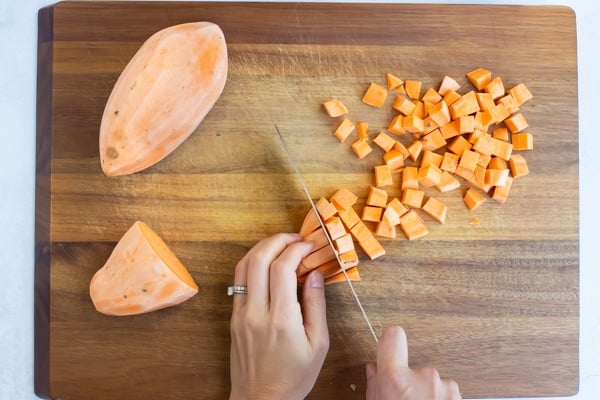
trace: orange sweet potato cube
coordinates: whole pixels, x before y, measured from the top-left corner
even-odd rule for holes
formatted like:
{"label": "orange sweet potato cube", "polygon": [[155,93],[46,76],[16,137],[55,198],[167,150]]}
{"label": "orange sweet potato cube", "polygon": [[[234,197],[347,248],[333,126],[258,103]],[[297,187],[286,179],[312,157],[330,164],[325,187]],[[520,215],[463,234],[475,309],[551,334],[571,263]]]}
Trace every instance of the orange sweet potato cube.
{"label": "orange sweet potato cube", "polygon": [[470,72],[466,74],[469,80],[477,90],[483,90],[485,86],[491,82],[491,72],[485,69],[481,68],[477,68],[477,69]]}
{"label": "orange sweet potato cube", "polygon": [[390,167],[387,165],[379,165],[374,167],[375,182],[375,186],[378,187],[389,186],[393,185],[393,181]]}
{"label": "orange sweet potato cube", "polygon": [[362,99],[363,102],[369,105],[380,108],[384,103],[388,92],[386,88],[373,82],[371,82]]}
{"label": "orange sweet potato cube", "polygon": [[367,205],[371,206],[384,208],[387,204],[388,195],[386,191],[382,189],[376,187],[370,186],[366,202]]}
{"label": "orange sweet potato cube", "polygon": [[340,100],[336,99],[331,99],[324,102],[323,105],[327,114],[331,117],[337,117],[348,113],[348,109]]}
{"label": "orange sweet potato cube", "polygon": [[410,240],[414,240],[424,236],[428,233],[428,230],[420,216],[413,210],[411,210],[405,214],[401,217],[400,226],[401,229],[409,241]]}
{"label": "orange sweet potato cube", "polygon": [[447,206],[440,201],[430,196],[425,202],[422,209],[436,220],[442,224],[444,224],[446,219],[447,211]]}
{"label": "orange sweet potato cube", "polygon": [[347,137],[351,134],[355,127],[354,123],[349,120],[350,119],[345,118],[338,126],[334,132],[334,134],[339,141],[343,143]]}
{"label": "orange sweet potato cube", "polygon": [[359,159],[362,159],[372,152],[373,150],[366,140],[358,139],[358,140],[354,142],[351,146],[352,151],[354,152]]}

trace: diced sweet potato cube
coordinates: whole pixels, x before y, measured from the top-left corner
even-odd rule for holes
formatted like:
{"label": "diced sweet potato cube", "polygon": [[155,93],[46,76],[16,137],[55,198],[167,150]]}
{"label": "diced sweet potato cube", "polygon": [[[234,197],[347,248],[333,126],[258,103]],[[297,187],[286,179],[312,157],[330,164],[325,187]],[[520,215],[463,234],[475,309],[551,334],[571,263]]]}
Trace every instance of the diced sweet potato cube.
{"label": "diced sweet potato cube", "polygon": [[505,95],[505,88],[503,83],[500,77],[496,77],[484,87],[485,92],[489,94],[495,100]]}
{"label": "diced sweet potato cube", "polygon": [[472,147],[471,143],[466,139],[462,136],[458,136],[450,143],[449,143],[447,147],[449,151],[459,156],[459,157],[462,156],[463,152],[471,149]]}
{"label": "diced sweet potato cube", "polygon": [[[401,215],[396,211],[396,208],[388,205],[385,209],[381,218],[381,220],[386,220],[387,224],[390,226],[394,226],[399,224]],[[402,205],[405,209],[407,209],[406,208]],[[397,202],[401,204],[399,201]]]}
{"label": "diced sweet potato cube", "polygon": [[422,119],[412,113],[411,115],[405,116],[402,121],[404,130],[411,133],[422,133],[424,129],[424,123]]}
{"label": "diced sweet potato cube", "polygon": [[406,133],[406,131],[403,126],[403,117],[401,114],[397,114],[392,120],[388,126],[387,130],[394,134],[401,135]]}
{"label": "diced sweet potato cube", "polygon": [[434,89],[433,88],[429,88],[420,99],[424,102],[428,102],[433,104],[437,103],[442,100],[442,96]]}
{"label": "diced sweet potato cube", "polygon": [[533,149],[533,137],[530,133],[526,132],[521,132],[519,133],[514,133],[511,135],[511,139],[513,146],[513,150],[529,150]]}
{"label": "diced sweet potato cube", "polygon": [[404,166],[404,157],[401,151],[396,149],[392,149],[383,155],[383,159],[386,165],[388,165],[392,171],[396,171]]}
{"label": "diced sweet potato cube", "polygon": [[372,260],[374,260],[384,255],[385,255],[385,250],[374,236],[370,235],[372,236],[363,242],[359,242],[360,246],[367,256]]}
{"label": "diced sweet potato cube", "polygon": [[369,139],[368,132],[368,123],[366,122],[360,122],[356,124],[357,134],[358,132],[359,139],[366,141],[370,140]]}
{"label": "diced sweet potato cube", "polygon": [[401,218],[400,225],[401,229],[409,241],[410,240],[414,240],[424,236],[428,233],[428,230],[421,218],[414,210],[411,210],[405,214]]}
{"label": "diced sweet potato cube", "polygon": [[335,215],[338,211],[333,204],[330,203],[326,198],[322,197],[315,203],[315,205],[323,221],[327,220]]}
{"label": "diced sweet potato cube", "polygon": [[485,169],[486,168],[488,168],[488,164],[489,164],[492,158],[492,156],[490,155],[485,155],[480,153],[479,155],[479,159],[478,160],[477,165],[480,166]]}
{"label": "diced sweet potato cube", "polygon": [[334,132],[334,134],[339,141],[343,143],[347,137],[351,134],[355,127],[354,123],[349,120],[350,119],[345,118],[338,126]]}
{"label": "diced sweet potato cube", "polygon": [[492,137],[503,141],[508,142],[510,138],[508,130],[506,127],[498,127],[492,131]]}
{"label": "diced sweet potato cube", "polygon": [[402,176],[401,189],[404,190],[409,189],[418,190],[419,186],[418,175],[418,167],[405,167],[402,172]]}
{"label": "diced sweet potato cube", "polygon": [[453,175],[446,171],[442,171],[442,176],[440,182],[436,185],[436,189],[443,193],[451,191],[460,188],[460,183]]}
{"label": "diced sweet potato cube", "polygon": [[382,207],[378,207],[370,206],[367,205],[363,207],[361,219],[364,221],[373,222],[380,222],[383,211]]}
{"label": "diced sweet potato cube", "polygon": [[401,79],[394,75],[390,73],[387,73],[386,76],[387,87],[389,91],[390,90],[395,89],[399,87],[404,83]]}
{"label": "diced sweet potato cube", "polygon": [[504,160],[508,161],[512,153],[513,148],[513,144],[494,138],[491,139],[493,145],[494,151],[493,149],[492,155],[499,157]]}
{"label": "diced sweet potato cube", "polygon": [[435,104],[431,104],[427,109],[428,115],[438,126],[442,126],[451,121],[451,117],[448,105],[445,100],[439,102]]}
{"label": "diced sweet potato cube", "polygon": [[376,235],[392,239],[395,239],[397,235],[396,230],[396,226],[394,225],[390,225],[388,221],[389,220],[383,219],[382,220],[378,222],[376,228],[375,233]]}
{"label": "diced sweet potato cube", "polygon": [[513,180],[513,178],[509,176],[506,181],[505,185],[503,186],[496,186],[493,191],[492,196],[493,199],[500,203],[504,203],[507,201],[512,184]]}
{"label": "diced sweet potato cube", "polygon": [[457,168],[463,168],[470,171],[474,171],[478,161],[479,155],[478,153],[470,150],[465,150],[460,157],[459,163]]}
{"label": "diced sweet potato cube", "polygon": [[360,139],[356,140],[351,146],[351,148],[356,155],[359,159],[362,159],[372,152],[372,148],[367,142],[367,141]]}
{"label": "diced sweet potato cube", "polygon": [[488,111],[491,113],[493,119],[493,123],[496,124],[501,122],[510,117],[510,114],[504,104],[500,103]]}
{"label": "diced sweet potato cube", "polygon": [[494,186],[504,186],[506,183],[509,176],[509,169],[494,169],[488,168],[485,172],[485,177],[484,184]]}
{"label": "diced sweet potato cube", "polygon": [[410,98],[418,100],[420,98],[420,94],[422,83],[421,81],[415,80],[407,80],[404,82],[404,86],[407,94]]}
{"label": "diced sweet potato cube", "polygon": [[409,158],[410,156],[410,154],[406,148],[402,143],[398,142],[396,142],[393,149],[396,150],[400,151],[402,155],[405,160]]}
{"label": "diced sweet potato cube", "polygon": [[367,205],[371,206],[384,208],[387,204],[388,195],[386,191],[382,189],[376,187],[370,186],[366,202]]}
{"label": "diced sweet potato cube", "polygon": [[421,119],[423,119],[428,115],[423,102],[418,100],[412,100],[413,104],[415,104],[415,108],[412,113],[414,115],[420,118]]}
{"label": "diced sweet potato cube", "polygon": [[350,209],[340,211],[339,210],[338,215],[344,224],[348,229],[350,229],[356,225],[360,220],[360,218],[356,212],[353,208],[348,208]]}
{"label": "diced sweet potato cube", "polygon": [[423,146],[423,151],[433,151],[443,147],[447,144],[446,140],[439,129],[436,129],[426,135],[422,138]]}
{"label": "diced sweet potato cube", "polygon": [[424,196],[425,193],[423,191],[411,189],[403,190],[402,195],[401,202],[405,205],[409,207],[416,208],[421,208]]}
{"label": "diced sweet potato cube", "polygon": [[443,158],[443,156],[430,150],[425,150],[421,159],[421,163],[420,168],[425,167],[429,165],[430,164],[432,164],[439,168],[441,165]]}
{"label": "diced sweet potato cube", "polygon": [[417,140],[417,141],[412,142],[407,148],[408,153],[409,152],[410,157],[413,161],[417,161],[421,153],[423,148],[423,144],[422,142]]}
{"label": "diced sweet potato cube", "polygon": [[351,208],[357,201],[358,197],[347,189],[343,188],[337,191],[331,198],[330,201],[336,208],[339,211],[345,210]]}
{"label": "diced sweet potato cube", "polygon": [[494,145],[493,144],[491,135],[485,133],[479,137],[477,141],[473,144],[472,149],[484,155],[491,156],[494,149]]}
{"label": "diced sweet potato cube", "polygon": [[376,83],[371,82],[362,99],[363,102],[369,105],[380,108],[384,103],[387,96],[387,89]]}
{"label": "diced sweet potato cube", "polygon": [[382,131],[373,139],[373,143],[374,143],[378,146],[385,152],[387,152],[391,150],[396,142],[396,140],[395,140],[386,134],[386,133]]}
{"label": "diced sweet potato cube", "polygon": [[423,210],[439,222],[443,224],[445,223],[447,212],[447,206],[440,201],[430,196],[425,202],[422,208]]}
{"label": "diced sweet potato cube", "polygon": [[333,216],[325,221],[324,223],[330,236],[333,241],[344,235],[346,232],[345,228],[341,220],[338,216]]}
{"label": "diced sweet potato cube", "polygon": [[523,115],[520,113],[518,113],[504,120],[504,122],[510,131],[512,133],[516,133],[521,131],[529,126]]}
{"label": "diced sweet potato cube", "polygon": [[341,252],[339,255],[340,260],[344,268],[344,270],[354,267],[359,264],[359,258],[354,248],[345,252]]}
{"label": "diced sweet potato cube", "polygon": [[439,127],[432,118],[428,115],[424,120],[424,133],[429,133],[434,130],[439,128]]}
{"label": "diced sweet potato cube", "polygon": [[428,187],[432,187],[436,185],[441,181],[442,172],[443,171],[433,164],[428,164],[427,166],[419,168],[419,182],[421,186]]}
{"label": "diced sweet potato cube", "polygon": [[350,233],[347,233],[342,236],[335,240],[334,239],[334,244],[336,249],[340,255],[347,252],[355,250],[354,249],[354,245],[352,237]]}
{"label": "diced sweet potato cube", "polygon": [[453,173],[458,165],[459,157],[459,155],[449,152],[445,152],[443,156],[441,166],[440,164],[440,169],[444,171],[449,171],[447,172]]}
{"label": "diced sweet potato cube", "polygon": [[375,187],[391,186],[393,183],[393,181],[390,167],[387,165],[379,165],[374,167]]}
{"label": "diced sweet potato cube", "polygon": [[491,95],[491,94],[483,92],[478,92],[477,91],[476,96],[479,106],[482,111],[486,111],[490,109],[495,106],[495,103]]}
{"label": "diced sweet potato cube", "polygon": [[527,175],[529,171],[527,163],[525,159],[522,155],[518,154],[512,154],[509,160],[509,164],[511,172],[512,177],[515,178]]}
{"label": "diced sweet potato cube", "polygon": [[485,167],[489,168],[490,169],[504,169],[508,168],[507,162],[504,160],[498,157],[491,157],[490,161],[488,163]]}
{"label": "diced sweet potato cube", "polygon": [[458,119],[458,126],[459,134],[473,133],[475,126],[475,121],[474,116],[470,115],[466,115],[468,116],[463,116]]}
{"label": "diced sweet potato cube", "polygon": [[456,119],[451,121],[445,125],[439,128],[443,138],[447,141],[447,140],[457,136],[460,135],[460,119]]}
{"label": "diced sweet potato cube", "polygon": [[469,188],[466,192],[463,198],[465,204],[470,210],[474,210],[479,207],[482,203],[484,203],[486,199],[483,195],[476,190],[472,188]]}
{"label": "diced sweet potato cube", "polygon": [[466,93],[458,100],[449,106],[449,111],[452,119],[456,119],[462,116],[473,114],[480,110],[480,109],[475,92],[471,91]]}
{"label": "diced sweet potato cube", "polygon": [[340,100],[336,99],[331,99],[324,102],[323,105],[327,114],[331,117],[337,117],[348,113],[348,109]]}
{"label": "diced sweet potato cube", "polygon": [[392,108],[398,111],[404,115],[410,115],[415,110],[416,106],[413,102],[406,98],[402,96],[396,96],[396,97],[393,103]]}
{"label": "diced sweet potato cube", "polygon": [[491,72],[487,70],[482,68],[477,69],[472,71],[466,74],[466,75],[469,80],[477,90],[483,90],[487,84],[491,83]]}
{"label": "diced sweet potato cube", "polygon": [[440,84],[440,86],[438,90],[438,93],[443,96],[450,90],[456,91],[461,88],[460,87],[456,80],[448,76],[445,76],[442,80]]}
{"label": "diced sweet potato cube", "polygon": [[498,99],[496,102],[498,105],[502,104],[505,108],[508,113],[512,114],[518,111],[519,110],[519,106],[517,102],[512,95],[508,94]]}
{"label": "diced sweet potato cube", "polygon": [[459,93],[454,90],[450,89],[452,90],[448,90],[443,96],[443,99],[445,103],[449,106],[456,102],[457,101],[462,97]]}
{"label": "diced sweet potato cube", "polygon": [[[402,204],[398,198],[392,198],[394,199],[390,200],[386,208],[386,209],[389,208],[393,210],[399,217],[408,212],[408,208],[403,204]],[[385,213],[384,211],[384,216],[382,217],[385,217]]]}

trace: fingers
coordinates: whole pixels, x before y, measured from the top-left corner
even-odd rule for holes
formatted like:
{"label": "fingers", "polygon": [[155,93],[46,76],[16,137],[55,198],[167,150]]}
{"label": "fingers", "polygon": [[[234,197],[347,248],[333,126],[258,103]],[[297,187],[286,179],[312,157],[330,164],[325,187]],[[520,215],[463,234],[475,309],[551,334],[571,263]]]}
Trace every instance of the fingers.
{"label": "fingers", "polygon": [[297,307],[298,302],[297,295],[297,281],[296,270],[302,259],[310,253],[314,246],[314,242],[297,242],[290,245],[273,261],[269,272],[270,290],[270,310],[274,313],[282,312],[288,314],[291,307]]}
{"label": "fingers", "polygon": [[326,314],[326,305],[323,273],[317,270],[313,270],[309,275],[303,287],[302,300],[305,331],[308,339],[314,351],[321,352],[324,357],[329,347],[329,337]]}
{"label": "fingers", "polygon": [[367,363],[366,368],[366,381],[367,379],[366,388],[366,400],[377,400],[377,367],[375,363]]}
{"label": "fingers", "polygon": [[253,247],[247,254],[247,284],[248,288],[247,301],[248,307],[254,307],[258,309],[267,309],[269,302],[269,278],[271,265],[282,253],[290,245],[301,240],[301,236],[297,234],[285,234],[281,233],[262,240]]}
{"label": "fingers", "polygon": [[393,368],[400,367],[404,368],[408,367],[408,348],[406,335],[403,329],[397,325],[384,329],[381,339],[379,342],[377,352],[377,362],[378,368],[386,367]]}

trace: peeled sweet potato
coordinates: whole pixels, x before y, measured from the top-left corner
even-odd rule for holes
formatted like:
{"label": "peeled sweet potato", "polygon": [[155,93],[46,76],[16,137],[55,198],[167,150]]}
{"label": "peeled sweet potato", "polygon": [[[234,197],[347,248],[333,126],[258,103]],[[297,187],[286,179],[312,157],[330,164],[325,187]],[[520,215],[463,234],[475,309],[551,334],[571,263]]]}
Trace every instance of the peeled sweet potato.
{"label": "peeled sweet potato", "polygon": [[209,22],[197,22],[171,26],[153,34],[141,47],[129,62],[118,79],[107,101],[101,122],[99,138],[100,159],[103,172],[108,176],[126,175],[140,171],[160,161],[178,147],[198,126],[220,97],[226,82],[228,68],[227,51],[224,35],[219,26]]}
{"label": "peeled sweet potato", "polygon": [[91,298],[95,307],[100,313],[119,316],[145,313],[179,304],[194,296],[198,291],[198,286],[188,271],[166,244],[152,229],[142,222],[137,221],[121,238],[103,267],[96,272],[91,280],[89,289]]}

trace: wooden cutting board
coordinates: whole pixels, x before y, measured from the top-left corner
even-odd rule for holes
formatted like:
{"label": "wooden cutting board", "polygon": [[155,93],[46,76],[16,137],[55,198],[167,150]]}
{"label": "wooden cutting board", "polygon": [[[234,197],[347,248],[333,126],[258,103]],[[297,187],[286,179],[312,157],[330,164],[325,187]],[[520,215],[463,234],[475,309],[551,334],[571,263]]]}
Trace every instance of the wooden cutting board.
{"label": "wooden cutting board", "polygon": [[[577,66],[575,16],[571,9],[561,7],[369,4],[65,2],[39,11],[36,245],[36,391],[40,396],[67,399],[226,399],[229,385],[229,323],[232,300],[225,295],[236,263],[258,239],[282,231],[296,231],[309,207],[273,130],[279,124],[315,198],[330,195],[338,188],[348,188],[365,200],[373,166],[382,162],[378,149],[362,161],[355,158],[348,143],[340,144],[331,134],[339,120],[326,117],[320,103],[333,96],[349,105],[351,120],[369,122],[372,135],[385,128],[393,115],[391,93],[381,110],[367,106],[359,100],[370,81],[385,83],[385,73],[423,81],[424,88],[437,86],[444,75],[455,77],[467,92],[469,85],[464,74],[480,66],[489,69],[509,87],[525,82],[535,97],[521,108],[534,136],[535,150],[524,153],[532,173],[514,182],[508,202],[500,205],[491,199],[473,213],[464,207],[461,190],[443,194],[427,191],[449,205],[448,223],[441,225],[423,216],[431,234],[419,240],[382,240],[388,254],[372,263],[361,256],[361,281],[355,287],[378,333],[387,325],[401,324],[408,332],[411,366],[437,366],[442,376],[455,378],[465,397],[566,396],[578,391],[578,314],[579,290]],[[142,173],[110,179],[101,174],[98,152],[98,129],[105,102],[120,72],[147,36],[166,26],[202,19],[220,24],[228,42],[230,74],[222,97],[195,133],[169,157]],[[118,318],[96,313],[88,296],[88,282],[95,271],[102,266],[119,237],[137,219],[145,221],[165,239],[199,283],[200,294],[180,306],[146,315]],[[310,399],[363,399],[365,390],[364,365],[376,354],[372,339],[346,284],[326,287],[331,348]],[[388,192],[399,195],[397,183]]]}

